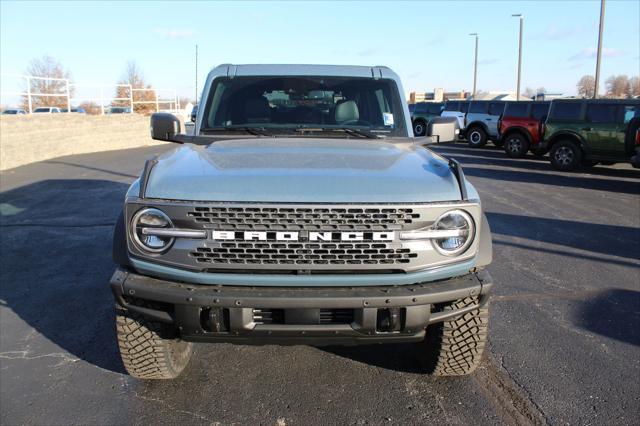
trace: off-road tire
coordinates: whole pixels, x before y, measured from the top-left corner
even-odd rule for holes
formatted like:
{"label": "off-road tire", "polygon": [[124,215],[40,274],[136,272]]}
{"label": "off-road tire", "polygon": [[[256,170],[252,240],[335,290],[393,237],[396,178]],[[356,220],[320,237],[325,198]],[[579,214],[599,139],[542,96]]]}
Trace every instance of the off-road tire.
{"label": "off-road tire", "polygon": [[553,168],[560,171],[574,171],[580,168],[583,163],[583,155],[582,151],[578,145],[572,141],[568,140],[560,140],[552,146],[549,156],[550,156],[550,161]]}
{"label": "off-road tire", "polygon": [[412,124],[413,128],[414,136],[418,137],[426,135],[427,125],[425,121],[421,120],[417,120]]}
{"label": "off-road tire", "polygon": [[505,140],[504,149],[506,155],[511,158],[521,158],[525,157],[527,152],[529,148],[529,142],[525,136],[519,133],[515,132],[507,135],[504,139]]}
{"label": "off-road tire", "polygon": [[625,135],[625,153],[629,156],[634,155],[636,144],[636,132],[638,132],[640,128],[640,117],[634,117],[628,124]]}
{"label": "off-road tire", "polygon": [[116,308],[116,329],[119,348],[124,367],[131,376],[141,379],[172,379],[178,377],[187,365],[192,355],[192,343],[183,341],[178,338],[174,329],[168,325],[160,322],[150,320],[142,315],[118,306]]}
{"label": "off-road tire", "polygon": [[[481,307],[456,318],[429,326],[424,341],[418,344],[421,363],[426,373],[436,376],[459,376],[471,374],[480,364],[488,336],[488,328],[489,312],[488,303]],[[470,305],[478,303],[478,297],[467,297],[444,306],[444,311],[460,309]]]}
{"label": "off-road tire", "polygon": [[484,146],[487,142],[487,135],[482,127],[474,126],[469,129],[466,133],[466,138],[469,146],[473,148],[479,148]]}

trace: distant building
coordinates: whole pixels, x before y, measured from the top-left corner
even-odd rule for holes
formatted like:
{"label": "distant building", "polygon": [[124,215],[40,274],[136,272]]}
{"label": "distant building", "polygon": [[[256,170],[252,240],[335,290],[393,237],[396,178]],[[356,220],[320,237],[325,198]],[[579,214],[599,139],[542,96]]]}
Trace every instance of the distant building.
{"label": "distant building", "polygon": [[516,96],[515,92],[493,91],[487,92],[478,92],[475,97],[469,95],[468,100],[492,100],[509,101],[513,101],[517,100],[517,96]]}
{"label": "distant building", "polygon": [[432,92],[410,92],[408,98],[409,104],[414,104],[420,102],[443,102],[448,100],[459,99],[466,99],[470,93],[466,91],[445,92],[443,88],[437,88]]}
{"label": "distant building", "polygon": [[566,97],[561,93],[539,93],[537,94],[530,99],[535,100],[542,101],[544,100],[549,101],[555,99],[562,98]]}

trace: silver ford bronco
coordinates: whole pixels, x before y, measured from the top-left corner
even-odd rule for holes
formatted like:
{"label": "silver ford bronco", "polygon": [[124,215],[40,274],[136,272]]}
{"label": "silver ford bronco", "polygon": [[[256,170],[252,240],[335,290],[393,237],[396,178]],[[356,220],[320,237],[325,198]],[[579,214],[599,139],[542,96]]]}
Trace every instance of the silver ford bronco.
{"label": "silver ford bronco", "polygon": [[182,144],[176,149],[147,161],[139,178],[128,189],[122,214],[114,230],[113,257],[118,266],[109,283],[115,297],[118,344],[125,368],[133,376],[145,379],[176,378],[190,361],[193,342],[219,342],[247,344],[342,345],[411,342],[426,373],[445,376],[470,374],[478,366],[486,343],[488,322],[488,296],[493,282],[484,267],[492,261],[491,233],[475,188],[466,180],[460,165],[425,148],[428,144],[454,140],[457,133],[455,119],[437,118],[432,121],[425,137],[415,139],[399,77],[387,67],[287,65],[221,65],[209,72],[192,136],[181,133],[181,123],[174,115],[159,113],[151,117],[152,138]]}

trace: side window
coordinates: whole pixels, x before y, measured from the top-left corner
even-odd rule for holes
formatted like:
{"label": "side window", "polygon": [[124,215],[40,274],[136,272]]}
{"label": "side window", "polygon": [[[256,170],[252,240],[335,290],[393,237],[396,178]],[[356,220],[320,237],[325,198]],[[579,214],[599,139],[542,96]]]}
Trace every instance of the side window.
{"label": "side window", "polygon": [[422,103],[418,103],[415,108],[414,113],[425,113],[427,112],[427,108],[426,104]]}
{"label": "side window", "polygon": [[493,102],[489,104],[489,114],[494,116],[498,116],[503,114],[505,106],[506,105],[502,102]]}
{"label": "side window", "polygon": [[460,112],[467,113],[468,111],[469,106],[469,102],[460,102],[459,108],[458,111]]}
{"label": "side window", "polygon": [[482,113],[486,114],[487,112],[488,103],[484,102],[470,102],[468,112],[471,113]]}
{"label": "side window", "polygon": [[529,105],[528,103],[520,102],[515,103],[509,103],[506,105],[504,115],[511,117],[527,117]]}
{"label": "side window", "polygon": [[558,102],[553,106],[552,115],[552,119],[565,120],[579,120],[581,111],[582,103],[576,102]]}
{"label": "side window", "polygon": [[544,118],[548,113],[550,104],[534,104],[532,107],[531,117],[536,120],[540,120]]}
{"label": "side window", "polygon": [[461,104],[458,102],[448,102],[445,106],[445,110],[448,111],[458,111],[460,106],[459,104]]}
{"label": "side window", "polygon": [[431,114],[440,114],[442,110],[442,104],[433,103],[435,104],[429,104],[429,111],[427,111]]}
{"label": "side window", "polygon": [[616,113],[618,109],[616,105],[596,104],[588,104],[586,112],[586,121],[593,123],[614,123],[618,121],[616,118],[617,114]]}
{"label": "side window", "polygon": [[629,123],[631,120],[637,117],[640,117],[640,105],[636,105],[632,106],[625,106],[624,109],[623,119],[625,124]]}

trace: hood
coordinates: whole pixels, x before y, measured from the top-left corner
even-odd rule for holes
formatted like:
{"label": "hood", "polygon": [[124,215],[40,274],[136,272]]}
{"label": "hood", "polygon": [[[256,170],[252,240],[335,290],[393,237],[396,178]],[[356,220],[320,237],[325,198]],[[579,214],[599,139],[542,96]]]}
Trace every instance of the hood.
{"label": "hood", "polygon": [[460,199],[459,186],[445,159],[421,147],[410,144],[397,144],[375,140],[348,139],[278,138],[254,138],[216,142],[207,147],[184,145],[159,157],[147,183],[146,196],[150,198],[198,201],[325,203],[387,203],[449,201]]}

